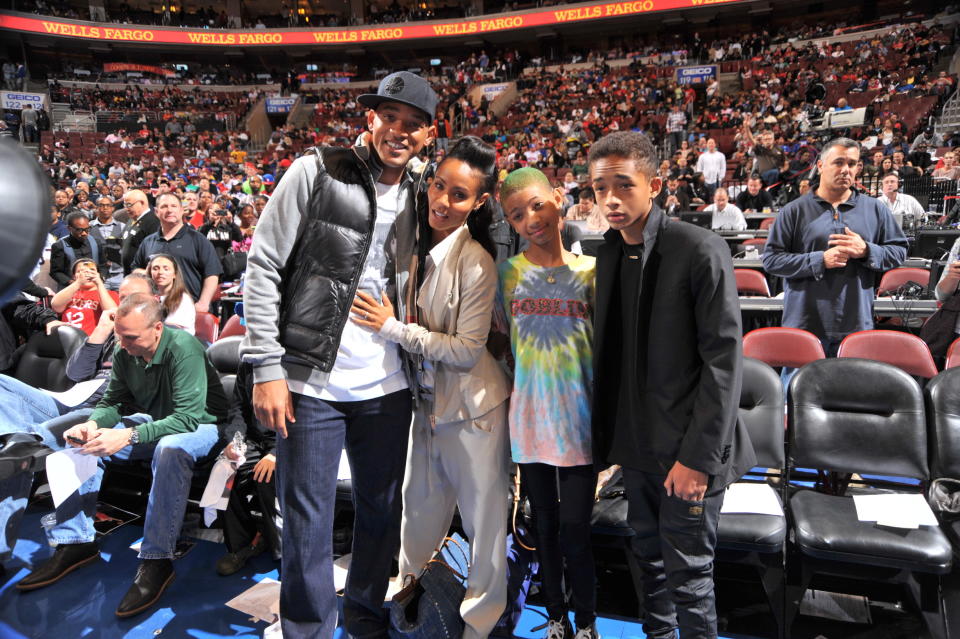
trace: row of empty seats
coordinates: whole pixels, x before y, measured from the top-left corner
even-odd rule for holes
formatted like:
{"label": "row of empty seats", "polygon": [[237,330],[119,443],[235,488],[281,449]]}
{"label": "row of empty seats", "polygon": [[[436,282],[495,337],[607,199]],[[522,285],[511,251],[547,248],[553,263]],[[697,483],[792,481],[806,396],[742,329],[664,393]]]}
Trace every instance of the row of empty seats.
{"label": "row of empty seats", "polygon": [[[895,366],[915,377],[926,379],[935,377],[938,371],[926,342],[913,334],[892,330],[866,330],[851,334],[842,341],[838,353],[838,357],[861,358],[884,362]],[[824,353],[820,340],[808,331],[786,327],[765,327],[748,332],[743,339],[744,356],[758,359],[774,367],[800,368],[810,363],[824,358]],[[945,369],[960,367],[960,338],[952,343],[947,352]]]}
{"label": "row of empty seats", "polygon": [[[914,282],[925,288],[929,287],[930,273],[928,269],[912,267],[901,267],[885,271],[877,288],[876,296],[884,296],[893,294],[902,286],[910,282]],[[756,269],[740,268],[734,269],[738,293],[745,296],[753,296],[770,297],[771,293],[768,280],[764,273]],[[765,238],[752,238],[743,242],[743,246],[756,245],[760,251],[765,243]],[[768,218],[764,223],[775,218]]]}

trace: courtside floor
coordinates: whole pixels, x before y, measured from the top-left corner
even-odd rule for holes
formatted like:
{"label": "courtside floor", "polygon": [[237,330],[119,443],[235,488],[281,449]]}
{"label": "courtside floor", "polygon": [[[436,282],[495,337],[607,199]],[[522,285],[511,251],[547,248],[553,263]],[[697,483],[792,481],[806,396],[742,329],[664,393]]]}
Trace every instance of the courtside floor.
{"label": "courtside floor", "polygon": [[[20,527],[21,537],[15,548],[14,558],[6,563],[6,574],[0,578],[0,639],[72,639],[154,639],[158,637],[202,639],[234,638],[259,639],[267,625],[223,605],[264,578],[278,579],[277,564],[266,554],[254,558],[242,572],[230,577],[219,577],[212,569],[224,546],[201,540],[184,556],[175,562],[176,578],[156,608],[132,619],[118,620],[113,611],[132,581],[137,565],[136,552],[129,547],[142,536],[142,528],[134,523],[122,526],[101,539],[102,561],[79,569],[54,585],[37,591],[21,593],[13,585],[28,572],[27,567],[45,559],[53,551],[45,542],[40,525],[40,512],[28,512]],[[637,623],[622,619],[600,618],[597,628],[604,639],[641,638],[645,636]],[[529,631],[543,622],[543,616],[527,610],[518,624],[517,636],[526,639],[540,638],[543,631]],[[725,635],[731,639],[744,635]],[[339,631],[337,639],[346,635]]]}
{"label": "courtside floor", "polygon": [[[142,536],[142,527],[135,521],[119,527],[101,539],[102,561],[79,569],[56,584],[38,591],[20,593],[13,584],[28,573],[28,566],[34,565],[52,554],[41,529],[40,516],[46,509],[30,507],[20,526],[20,536],[12,559],[5,563],[6,573],[0,577],[0,639],[153,639],[157,637],[200,639],[236,638],[259,639],[268,624],[224,605],[263,579],[278,579],[278,564],[267,553],[254,558],[239,574],[220,578],[214,571],[215,560],[225,551],[223,545],[201,540],[175,563],[176,578],[156,608],[132,619],[119,620],[113,612],[132,581],[138,563],[136,552],[129,547]],[[904,638],[917,639],[926,635],[918,621],[902,628],[903,614],[886,619],[875,616],[872,624],[846,624],[801,616],[792,631],[796,639]],[[732,631],[720,634],[724,639],[755,639],[776,636],[776,630],[765,604],[753,600],[728,602],[723,594],[742,589],[725,583],[720,589],[721,616],[729,618]],[[633,618],[603,616],[597,620],[598,631],[604,639],[642,639],[645,635]],[[625,576],[601,578],[600,608],[629,609],[633,604],[610,603],[625,593],[630,579]],[[515,632],[520,639],[540,639],[544,630],[531,631],[544,622],[542,610],[534,606],[523,614]],[[338,632],[336,639],[346,639],[346,634]],[[625,600],[635,601],[631,593]]]}

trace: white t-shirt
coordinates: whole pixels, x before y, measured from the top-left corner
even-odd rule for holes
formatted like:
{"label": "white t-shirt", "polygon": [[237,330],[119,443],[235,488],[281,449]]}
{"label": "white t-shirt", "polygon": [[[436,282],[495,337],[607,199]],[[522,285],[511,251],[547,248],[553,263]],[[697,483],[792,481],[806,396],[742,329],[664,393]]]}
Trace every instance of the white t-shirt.
{"label": "white t-shirt", "polygon": [[747,223],[743,213],[738,207],[728,202],[722,211],[717,211],[714,203],[704,208],[704,212],[710,212],[713,214],[711,228],[715,230],[725,229],[734,230],[743,230],[747,229]]}
{"label": "white t-shirt", "polygon": [[[398,345],[386,340],[371,330],[348,319],[343,329],[336,360],[323,390],[298,388],[305,385],[288,380],[290,391],[316,396],[326,401],[358,401],[376,398],[407,388]],[[372,239],[358,288],[380,301],[388,285],[388,269],[394,269],[393,258],[395,251],[394,225],[398,208],[399,185],[386,185],[377,183],[377,217]]]}
{"label": "white t-shirt", "polygon": [[[181,302],[175,310],[167,316],[164,322],[165,325],[182,329],[192,335],[195,335],[196,315],[196,311],[195,304],[189,294],[184,293],[181,298]],[[160,296],[161,303],[165,300],[165,296]]]}

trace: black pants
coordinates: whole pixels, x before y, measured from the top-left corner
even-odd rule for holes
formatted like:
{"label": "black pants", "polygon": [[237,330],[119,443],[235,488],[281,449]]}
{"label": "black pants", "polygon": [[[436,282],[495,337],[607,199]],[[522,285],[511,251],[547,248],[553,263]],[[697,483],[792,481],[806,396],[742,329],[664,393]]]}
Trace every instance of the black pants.
{"label": "black pants", "polygon": [[[276,500],[275,475],[267,482],[257,482],[253,476],[253,469],[265,454],[248,441],[248,445],[245,463],[238,469],[226,510],[222,516],[225,542],[228,550],[234,553],[251,544],[257,532],[262,534],[274,556],[279,556],[281,549],[280,535],[276,525]],[[255,516],[253,511],[260,512],[260,517]]]}
{"label": "black pants", "polygon": [[566,564],[567,582],[572,592],[572,602],[577,628],[589,626],[595,619],[596,599],[595,569],[590,538],[590,521],[595,497],[596,475],[593,466],[558,467],[540,463],[534,464],[520,464],[521,476],[530,501],[537,537],[536,545],[540,563],[541,587],[550,620],[560,620],[568,611],[563,590],[564,560]]}
{"label": "black pants", "polygon": [[681,639],[716,639],[717,629],[713,576],[713,564],[720,508],[723,502],[724,490],[709,489],[703,501],[689,502],[666,494],[663,484],[667,475],[649,473],[623,468],[623,474],[628,506],[628,522],[635,532],[631,545],[642,571],[646,616],[643,626],[644,633],[652,639],[673,638],[679,625]]}

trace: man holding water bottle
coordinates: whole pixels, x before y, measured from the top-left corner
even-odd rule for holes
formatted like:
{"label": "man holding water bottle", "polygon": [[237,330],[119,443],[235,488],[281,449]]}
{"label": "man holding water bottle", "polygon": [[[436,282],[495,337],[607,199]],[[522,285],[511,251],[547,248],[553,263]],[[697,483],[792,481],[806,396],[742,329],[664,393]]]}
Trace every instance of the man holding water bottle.
{"label": "man holding water bottle", "polygon": [[771,229],[762,258],[764,271],[784,278],[784,301],[782,325],[807,330],[819,336],[827,356],[835,356],[841,340],[850,333],[873,328],[874,283],[876,274],[900,266],[907,255],[907,239],[887,207],[853,188],[855,172],[860,156],[860,146],[856,141],[846,138],[836,138],[825,145],[817,162],[820,178],[819,187],[783,207]]}

